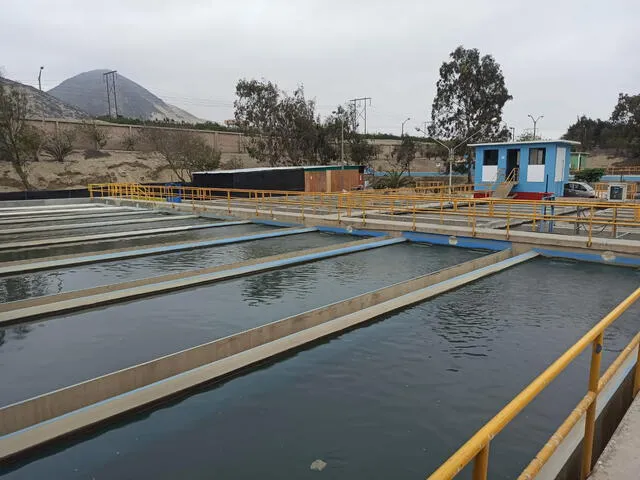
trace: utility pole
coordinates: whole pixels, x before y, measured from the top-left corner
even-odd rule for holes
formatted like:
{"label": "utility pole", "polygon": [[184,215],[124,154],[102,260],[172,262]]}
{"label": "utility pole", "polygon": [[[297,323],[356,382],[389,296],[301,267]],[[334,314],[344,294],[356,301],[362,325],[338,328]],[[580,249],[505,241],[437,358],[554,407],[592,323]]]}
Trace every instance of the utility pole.
{"label": "utility pole", "polygon": [[41,80],[42,71],[44,68],[44,66],[40,66],[38,77],[39,90],[42,91]]}
{"label": "utility pole", "polygon": [[408,117],[402,122],[401,133],[401,137],[405,136],[404,135],[404,127],[405,123],[409,121],[410,119],[410,117]]}
{"label": "utility pole", "polygon": [[341,112],[337,110],[336,110],[331,113],[335,115],[340,113],[341,131],[341,146],[340,159],[343,170],[344,168],[344,114],[341,114]]}
{"label": "utility pole", "polygon": [[108,71],[110,72],[103,73],[103,78],[106,83],[107,96],[108,108],[108,114],[110,118],[112,116],[111,101],[111,97],[113,96],[114,109],[116,118],[118,117],[117,97],[116,88],[116,81],[117,71]]}
{"label": "utility pole", "polygon": [[514,142],[515,142],[515,127],[509,127],[509,128],[511,131],[511,141]]}
{"label": "utility pole", "polygon": [[111,109],[110,92],[108,79],[106,76],[106,74],[103,74],[103,80],[105,81],[106,87],[107,98],[108,108],[108,117],[111,117]]}
{"label": "utility pole", "polygon": [[533,137],[534,141],[536,139],[537,123],[540,119],[544,118],[544,115],[541,115],[536,118],[535,118],[530,114],[527,116],[532,119],[533,123]]}
{"label": "utility pole", "polygon": [[[362,118],[364,121],[364,134],[368,133],[367,132],[367,100],[369,103],[369,107],[371,104],[371,97],[362,97],[349,100],[353,105],[354,110],[356,114],[354,119],[354,123],[358,118]],[[356,130],[356,125],[354,125],[354,130]],[[361,104],[363,106],[360,108]]]}

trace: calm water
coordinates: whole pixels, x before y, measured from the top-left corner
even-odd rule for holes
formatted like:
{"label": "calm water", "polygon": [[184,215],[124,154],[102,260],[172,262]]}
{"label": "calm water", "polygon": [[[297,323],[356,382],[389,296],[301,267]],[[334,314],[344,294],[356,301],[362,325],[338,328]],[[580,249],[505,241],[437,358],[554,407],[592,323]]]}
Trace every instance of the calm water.
{"label": "calm water", "polygon": [[[0,251],[0,262],[34,259],[52,256],[97,252],[112,249],[130,248],[166,242],[173,243],[216,238],[269,231],[275,227],[258,224],[244,224],[236,226],[220,227],[190,231],[125,238],[93,242],[86,242],[74,245],[60,245],[52,247],[36,248],[30,248],[22,250],[8,251]],[[212,220],[212,224],[218,220]]]}
{"label": "calm water", "polygon": [[400,244],[296,266],[198,288],[107,307],[5,330],[0,344],[0,405],[4,405],[208,341],[318,307],[477,257],[481,253],[449,247],[423,247],[415,245]]}
{"label": "calm water", "polygon": [[[179,219],[179,217],[171,215],[162,215],[163,221],[133,223],[129,224],[97,227],[90,227],[82,229],[77,229],[55,230],[48,232],[32,232],[13,234],[0,235],[0,242],[13,242],[23,240],[34,240],[49,239],[78,236],[141,230],[166,228],[182,226],[210,224],[221,222],[221,220],[204,218]],[[145,218],[156,218],[156,216],[149,215]]]}
{"label": "calm water", "polygon": [[[158,479],[260,478],[298,479],[322,477],[331,479],[400,478],[424,478],[535,376],[640,283],[639,272],[602,266],[536,260],[487,278],[304,351],[184,399],[111,426],[75,442],[66,442],[6,475],[11,479],[58,478],[151,478]],[[491,478],[514,478],[585,392],[588,357],[584,356],[491,444]],[[636,307],[618,320],[606,336],[604,361],[607,365],[640,327],[640,307]],[[329,464],[322,473],[310,471],[309,466],[317,458]]]}
{"label": "calm water", "polygon": [[[89,212],[78,214],[66,214],[62,213],[47,215],[37,215],[21,217],[5,217],[0,214],[0,220],[4,222],[14,219],[15,223],[2,223],[3,228],[23,228],[52,225],[59,225],[63,224],[70,225],[82,223],[101,222],[143,218],[153,215],[149,210],[130,213],[122,211],[122,212],[97,213]],[[79,216],[91,215],[89,218],[79,218]],[[59,220],[50,220],[55,217]],[[124,213],[130,214],[122,215]]]}
{"label": "calm water", "polygon": [[117,283],[161,275],[232,263],[276,254],[358,240],[358,237],[317,233],[308,233],[294,236],[259,240],[243,243],[150,256],[133,259],[100,263],[0,278],[0,303],[20,300],[28,298]]}

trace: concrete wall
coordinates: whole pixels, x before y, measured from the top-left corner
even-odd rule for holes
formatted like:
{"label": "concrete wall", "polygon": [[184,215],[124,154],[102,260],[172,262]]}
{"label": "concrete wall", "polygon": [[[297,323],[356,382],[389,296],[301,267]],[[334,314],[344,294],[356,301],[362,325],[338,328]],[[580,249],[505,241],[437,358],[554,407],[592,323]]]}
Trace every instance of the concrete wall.
{"label": "concrete wall", "polygon": [[[113,124],[97,121],[97,128],[106,133],[108,137],[104,150],[125,150],[124,139],[128,137],[138,138],[134,150],[144,152],[152,152],[151,146],[140,139],[140,134],[144,128],[150,128],[170,131],[172,130],[189,131],[201,138],[209,145],[219,150],[223,154],[247,154],[243,133],[219,132],[205,130],[185,129],[179,129],[167,127],[147,127],[139,125],[131,125]],[[48,133],[52,133],[58,130],[78,130],[74,144],[75,149],[89,149],[94,148],[92,141],[78,131],[83,122],[74,120],[43,119],[45,120],[29,120],[28,123]],[[394,148],[400,144],[400,140],[374,139],[369,141],[378,147],[376,154],[376,160],[382,162],[380,169],[386,160],[390,158]],[[425,157],[431,144],[419,142],[416,164],[429,161],[433,163],[441,161],[435,157]]]}
{"label": "concrete wall", "polygon": [[[149,128],[169,131],[176,130],[182,131],[186,130],[201,138],[209,145],[219,150],[224,154],[245,154],[246,150],[242,134],[231,132],[219,132],[189,129],[177,129],[162,127],[148,127],[136,125],[130,125],[110,124],[102,122],[97,122],[97,128],[105,133],[108,137],[104,150],[125,150],[124,139],[128,137],[138,138],[135,147],[135,151],[148,152],[154,151],[150,145],[141,139],[140,135],[145,128]],[[78,131],[73,148],[80,149],[89,149],[94,148],[93,142],[78,130],[84,124],[80,121],[68,120],[29,120],[30,124],[48,133],[52,133],[58,130]]]}
{"label": "concrete wall", "polygon": [[[145,386],[196,368],[294,334],[330,321],[371,307],[396,298],[494,264],[507,259],[512,255],[509,249],[429,274],[278,321],[125,369],[43,395],[0,409],[0,435],[5,435],[113,397]],[[399,303],[395,308],[404,308],[408,303]]]}

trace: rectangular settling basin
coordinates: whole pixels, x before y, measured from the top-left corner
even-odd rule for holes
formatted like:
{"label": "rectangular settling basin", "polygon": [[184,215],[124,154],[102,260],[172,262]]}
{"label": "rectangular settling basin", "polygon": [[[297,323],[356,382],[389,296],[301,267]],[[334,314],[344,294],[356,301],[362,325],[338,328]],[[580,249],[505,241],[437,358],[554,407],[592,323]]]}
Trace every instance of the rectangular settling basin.
{"label": "rectangular settling basin", "polygon": [[430,247],[406,244],[398,244],[204,286],[59,317],[29,325],[22,325],[2,330],[4,340],[0,350],[0,406],[5,405],[212,340],[418,276],[478,257],[483,253],[451,247]]}
{"label": "rectangular settling basin", "polygon": [[[632,290],[640,280],[638,271],[596,265],[533,260],[337,337],[222,383],[142,414],[132,415],[89,435],[65,441],[7,472],[7,479],[148,477],[160,479],[183,478],[271,478],[312,479],[320,475],[309,467],[318,458],[327,463],[323,477],[356,479],[383,478],[405,479],[424,478],[536,376]],[[499,479],[515,478],[586,391],[588,355],[584,355],[492,443],[490,476]],[[638,305],[616,322],[605,338],[604,364],[608,364],[639,328]]]}
{"label": "rectangular settling basin", "polygon": [[4,277],[0,277],[0,303],[15,301],[33,297],[58,294],[63,292],[119,283],[145,278],[233,263],[262,257],[311,248],[327,246],[357,240],[355,236],[327,234],[313,232],[298,235],[265,239],[239,243],[136,258],[111,261]]}
{"label": "rectangular settling basin", "polygon": [[[36,259],[55,256],[97,252],[113,249],[120,249],[140,247],[164,243],[171,243],[193,241],[263,232],[277,228],[271,226],[250,223],[231,226],[210,228],[195,230],[170,233],[153,234],[142,236],[126,237],[108,240],[88,241],[73,244],[36,247],[0,251],[0,262]],[[221,220],[211,219],[212,224]],[[72,236],[77,236],[77,232]]]}

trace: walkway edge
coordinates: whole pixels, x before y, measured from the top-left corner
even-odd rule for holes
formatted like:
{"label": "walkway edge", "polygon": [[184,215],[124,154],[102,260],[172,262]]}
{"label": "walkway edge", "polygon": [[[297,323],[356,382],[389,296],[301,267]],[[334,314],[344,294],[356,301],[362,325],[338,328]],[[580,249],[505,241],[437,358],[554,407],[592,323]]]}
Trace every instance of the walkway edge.
{"label": "walkway edge", "polygon": [[100,227],[145,223],[161,222],[165,221],[188,220],[198,218],[198,215],[156,215],[157,216],[151,217],[131,219],[81,223],[61,224],[43,226],[29,227],[22,227],[0,231],[0,235],[15,235],[27,233],[31,233],[66,230]]}
{"label": "walkway edge", "polygon": [[188,231],[210,228],[222,227],[247,224],[251,223],[248,219],[243,221],[223,222],[207,224],[169,227],[155,229],[137,230],[122,232],[117,232],[98,234],[69,237],[53,238],[42,240],[30,240],[5,243],[0,243],[0,250],[4,250],[31,247],[40,247],[97,240],[110,239],[139,236]]}
{"label": "walkway edge", "polygon": [[[0,311],[0,326],[22,322],[39,318],[93,308],[105,305],[157,294],[240,277],[295,265],[396,244],[406,242],[405,238],[391,238],[359,241],[337,248],[309,249],[309,252],[277,259],[270,257],[260,263],[240,266],[236,265],[227,265],[222,269],[209,273],[203,273],[197,270],[186,277],[162,281],[160,276],[155,282],[129,288],[118,288],[118,284],[100,287],[96,289],[104,289],[103,293],[86,295],[58,301],[54,300],[58,295],[47,297],[38,297],[13,303],[19,306],[31,300],[34,302],[51,300],[51,302],[24,307]],[[83,294],[81,290],[76,292],[68,292],[69,295],[75,294]],[[12,308],[12,303],[7,303],[2,306]],[[140,281],[155,279],[151,277]]]}
{"label": "walkway edge", "polygon": [[264,233],[241,236],[225,237],[212,240],[188,242],[170,245],[120,251],[111,253],[102,253],[90,255],[82,255],[70,258],[55,260],[21,262],[17,264],[13,264],[0,268],[0,276],[12,275],[58,268],[118,260],[135,258],[160,254],[164,254],[193,249],[206,248],[269,238],[307,233],[317,231],[315,227],[280,229]]}
{"label": "walkway edge", "polygon": [[[193,387],[214,380],[275,356],[284,354],[290,351],[372,320],[386,314],[412,305],[536,257],[539,253],[531,251],[524,254],[502,260],[435,284],[356,311],[321,323],[291,334],[285,334],[276,339],[248,348],[243,351],[142,387],[69,412],[23,429],[13,431],[0,438],[0,459],[7,458],[39,445],[122,414],[159,401]],[[273,334],[275,327],[293,323],[296,316],[212,342],[214,344],[238,345],[240,338],[255,342],[257,331]],[[29,402],[36,402],[43,396],[0,409],[0,425],[6,426],[11,419],[24,421],[24,415],[19,415],[19,407]],[[51,414],[51,410],[44,406],[40,413]],[[511,253],[507,251],[490,256],[507,256]],[[317,310],[336,309],[336,304]],[[111,374],[118,375],[129,369]],[[78,394],[70,397],[79,398]],[[146,366],[155,361],[141,365]],[[378,291],[360,297],[377,293]]]}

